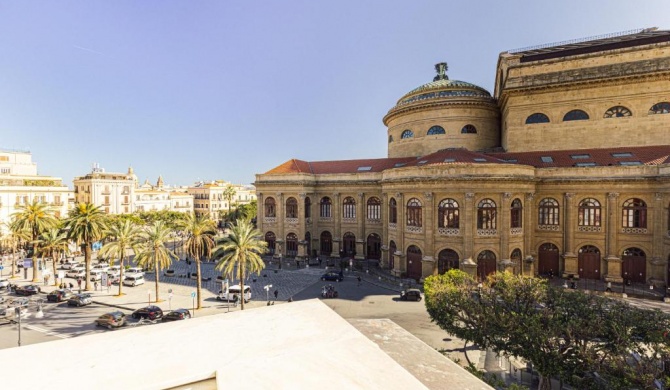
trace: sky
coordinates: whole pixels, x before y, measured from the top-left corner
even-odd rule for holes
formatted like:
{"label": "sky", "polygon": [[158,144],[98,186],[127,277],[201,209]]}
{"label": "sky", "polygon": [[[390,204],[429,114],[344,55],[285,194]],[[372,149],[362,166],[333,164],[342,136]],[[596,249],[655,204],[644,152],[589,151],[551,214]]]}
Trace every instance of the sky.
{"label": "sky", "polygon": [[169,185],[189,185],[197,181],[224,180],[240,184],[254,183],[255,177],[290,159],[314,161],[386,157],[387,137],[382,118],[404,93],[433,80],[435,63],[447,61],[449,78],[470,82],[493,92],[496,62],[500,52],[529,46],[647,27],[670,29],[667,1],[482,1],[409,1],[403,0],[273,1],[69,0],[17,1],[0,0],[0,149],[30,150],[40,174],[61,177],[70,188],[74,177],[88,174],[94,162],[109,172],[126,172],[131,165],[140,180],[155,182],[160,174]]}

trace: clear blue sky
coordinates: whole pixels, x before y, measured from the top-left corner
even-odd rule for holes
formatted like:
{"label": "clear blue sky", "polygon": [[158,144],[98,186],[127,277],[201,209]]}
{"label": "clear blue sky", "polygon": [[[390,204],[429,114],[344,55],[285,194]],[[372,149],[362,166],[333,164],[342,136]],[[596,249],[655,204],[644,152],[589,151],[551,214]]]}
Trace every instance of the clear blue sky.
{"label": "clear blue sky", "polygon": [[448,61],[450,78],[471,82],[492,91],[498,53],[510,49],[644,27],[670,28],[670,14],[667,1],[424,1],[390,0],[368,1],[190,1],[0,0],[0,148],[29,149],[42,174],[62,177],[71,188],[73,177],[88,173],[94,161],[109,171],[126,171],[131,164],[141,181],[163,175],[166,183],[184,185],[199,180],[223,179],[239,183],[253,183],[256,173],[262,173],[293,157],[309,161],[385,157],[387,143],[382,117],[404,93],[433,79],[435,62]]}

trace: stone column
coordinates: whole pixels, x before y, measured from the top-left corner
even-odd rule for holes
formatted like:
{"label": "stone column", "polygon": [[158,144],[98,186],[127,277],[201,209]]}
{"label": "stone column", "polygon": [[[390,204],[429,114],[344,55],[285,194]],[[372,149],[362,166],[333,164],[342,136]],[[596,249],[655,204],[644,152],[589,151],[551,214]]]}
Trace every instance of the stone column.
{"label": "stone column", "polygon": [[[298,208],[298,215],[297,213],[298,220],[298,241],[304,241],[306,229],[306,221],[304,217],[305,208],[304,204],[307,194],[305,193],[299,193]],[[304,249],[303,252],[304,254]]]}
{"label": "stone column", "polygon": [[[652,254],[650,261],[650,274],[651,282],[657,284],[663,284],[665,281],[667,263],[667,259],[664,255],[663,247],[664,243],[664,239],[670,227],[669,225],[666,230],[664,225],[669,219],[665,212],[665,206],[663,194],[659,192],[655,194],[652,212],[654,216],[653,221]],[[649,217],[650,213],[647,214]]]}
{"label": "stone column", "polygon": [[283,240],[280,242],[284,242],[285,238],[285,231],[284,227],[285,223],[285,214],[284,193],[277,193],[276,196],[277,199],[276,204],[277,226],[277,238]]}
{"label": "stone column", "polygon": [[605,280],[612,282],[623,282],[621,266],[622,264],[622,260],[618,255],[617,251],[618,243],[618,217],[620,213],[617,202],[620,193],[607,193],[607,199],[606,212],[607,220],[606,243],[606,254],[605,258],[606,264],[606,273]]}
{"label": "stone column", "polygon": [[505,191],[502,195],[501,203],[498,214],[500,217],[500,223],[497,227],[500,242],[499,243],[500,257],[499,264],[503,266],[506,272],[507,265],[511,262],[510,258],[509,241],[511,226],[511,220],[510,201],[512,194]]}
{"label": "stone column", "polygon": [[524,216],[523,217],[524,250],[522,262],[522,269],[524,275],[530,276],[534,275],[534,262],[529,262],[525,260],[532,256],[533,258],[537,257],[537,252],[536,254],[533,240],[535,227],[534,213],[535,209],[534,200],[534,193],[526,193],[524,206],[523,209]]}
{"label": "stone column", "polygon": [[564,252],[563,256],[564,260],[564,266],[563,275],[578,274],[578,264],[577,257],[573,250],[574,242],[574,219],[575,214],[574,205],[574,193],[565,193],[564,196],[564,217],[563,222]]}
{"label": "stone column", "polygon": [[464,259],[472,259],[474,255],[474,233],[477,227],[475,215],[476,211],[474,208],[474,201],[475,193],[465,193],[465,202],[463,210],[464,216],[461,226],[464,236]]}
{"label": "stone column", "polygon": [[424,241],[425,243],[423,269],[423,275],[430,275],[437,274],[437,263],[434,259],[435,249],[435,241],[436,223],[435,221],[437,213],[435,206],[435,198],[432,192],[424,192],[425,202],[425,206],[423,209],[423,213],[425,217],[423,225],[424,233]]}
{"label": "stone column", "polygon": [[397,243],[396,241],[397,250],[403,254],[402,259],[398,259],[402,265],[401,270],[406,271],[405,257],[406,245],[404,241],[405,230],[406,224],[406,206],[404,200],[404,195],[401,193],[396,193],[395,197],[397,204]]}
{"label": "stone column", "polygon": [[389,244],[389,236],[388,225],[389,221],[388,214],[389,214],[388,195],[387,193],[382,193],[381,219],[382,227],[382,258],[381,260],[382,264],[382,268],[388,268],[390,259]]}
{"label": "stone column", "polygon": [[[334,229],[334,234],[333,232],[334,238],[338,238],[338,242],[341,242],[342,237],[341,236],[341,212],[340,193],[333,193],[333,204],[332,217]],[[339,247],[338,249],[338,257],[339,255]]]}
{"label": "stone column", "polygon": [[[356,247],[356,252],[355,259],[364,259],[367,257],[367,253],[365,253],[365,245],[366,239],[365,224],[364,224],[366,216],[365,210],[365,206],[366,198],[362,192],[357,193],[357,207],[356,212],[357,230],[356,234],[357,238]],[[359,241],[361,245],[359,245]]]}
{"label": "stone column", "polygon": [[[258,192],[260,193],[257,193],[257,224],[258,230],[264,234],[265,232],[265,225],[264,221],[265,215],[264,202],[264,198],[263,193]],[[195,199],[194,198],[194,203],[195,203]],[[194,210],[195,208],[195,204],[194,205]]]}

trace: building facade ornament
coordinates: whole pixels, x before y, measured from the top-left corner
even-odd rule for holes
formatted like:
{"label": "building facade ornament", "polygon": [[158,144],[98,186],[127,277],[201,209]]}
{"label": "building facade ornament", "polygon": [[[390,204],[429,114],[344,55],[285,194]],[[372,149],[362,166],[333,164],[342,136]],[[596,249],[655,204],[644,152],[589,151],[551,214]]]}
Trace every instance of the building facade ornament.
{"label": "building facade ornament", "polygon": [[611,192],[607,194],[607,197],[610,199],[614,199],[618,198],[620,194],[615,192]]}

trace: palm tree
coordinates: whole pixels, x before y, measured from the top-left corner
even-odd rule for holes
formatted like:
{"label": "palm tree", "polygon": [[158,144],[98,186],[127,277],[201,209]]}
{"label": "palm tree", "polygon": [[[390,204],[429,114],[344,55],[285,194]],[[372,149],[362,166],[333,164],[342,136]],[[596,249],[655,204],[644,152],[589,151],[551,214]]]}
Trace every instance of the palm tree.
{"label": "palm tree", "polygon": [[41,234],[38,242],[42,253],[48,253],[52,259],[53,275],[53,285],[56,286],[57,264],[56,258],[58,253],[65,252],[68,248],[68,241],[65,234],[61,229],[55,228],[50,228]]}
{"label": "palm tree", "polygon": [[216,228],[216,223],[206,215],[196,216],[191,213],[186,215],[185,219],[181,222],[180,226],[182,230],[187,236],[184,246],[187,255],[193,257],[196,262],[196,272],[198,276],[197,281],[197,309],[201,309],[201,303],[202,299],[201,294],[202,283],[201,270],[201,256],[210,257],[214,244],[214,237],[217,233]]}
{"label": "palm tree", "polygon": [[154,267],[155,272],[156,294],[156,302],[159,302],[159,279],[160,271],[165,268],[169,268],[172,261],[179,258],[166,246],[172,230],[162,221],[156,221],[148,226],[140,233],[139,238],[140,244],[135,259],[137,264],[144,268]]}
{"label": "palm tree", "polygon": [[115,223],[112,223],[108,228],[107,234],[115,240],[108,242],[101,249],[100,254],[114,259],[119,258],[120,271],[119,278],[119,283],[118,296],[122,296],[122,292],[124,265],[127,250],[131,248],[135,254],[137,250],[138,241],[142,232],[141,227],[127,219],[123,220],[119,220]]}
{"label": "palm tree", "polygon": [[[30,231],[34,255],[36,257],[35,249],[36,243],[40,234],[50,228],[57,226],[58,220],[55,216],[55,212],[53,208],[47,204],[34,199],[32,203],[28,204],[20,205],[17,212],[12,215],[13,220],[19,229],[25,229]],[[33,264],[33,277],[32,282],[38,282],[38,269],[36,260]]]}
{"label": "palm tree", "polygon": [[8,245],[11,249],[12,261],[12,276],[9,278],[13,279],[17,278],[16,273],[16,252],[21,245],[22,241],[28,242],[30,239],[30,233],[28,230],[20,228],[16,223],[4,223],[8,228],[8,232],[3,239],[4,245]]}
{"label": "palm tree", "polygon": [[236,194],[237,193],[234,186],[230,184],[228,184],[224,190],[222,196],[223,194],[224,199],[226,199],[228,204],[228,215],[230,215],[231,209],[231,205],[232,201]]}
{"label": "palm tree", "polygon": [[[92,243],[103,238],[106,230],[106,214],[98,207],[90,203],[78,203],[70,212],[69,216],[64,223],[64,228],[67,232],[67,238],[72,240],[84,246],[85,270],[87,276],[90,275]],[[91,291],[89,280],[86,276],[85,287],[85,291]]]}
{"label": "palm tree", "polygon": [[221,255],[222,257],[216,265],[216,269],[220,270],[233,279],[236,270],[240,285],[240,290],[242,295],[241,304],[241,309],[244,310],[244,279],[247,274],[260,272],[266,266],[261,257],[261,255],[267,251],[267,244],[262,238],[261,232],[254,228],[249,221],[239,220],[231,226],[229,235],[223,238],[214,250],[214,256]]}

